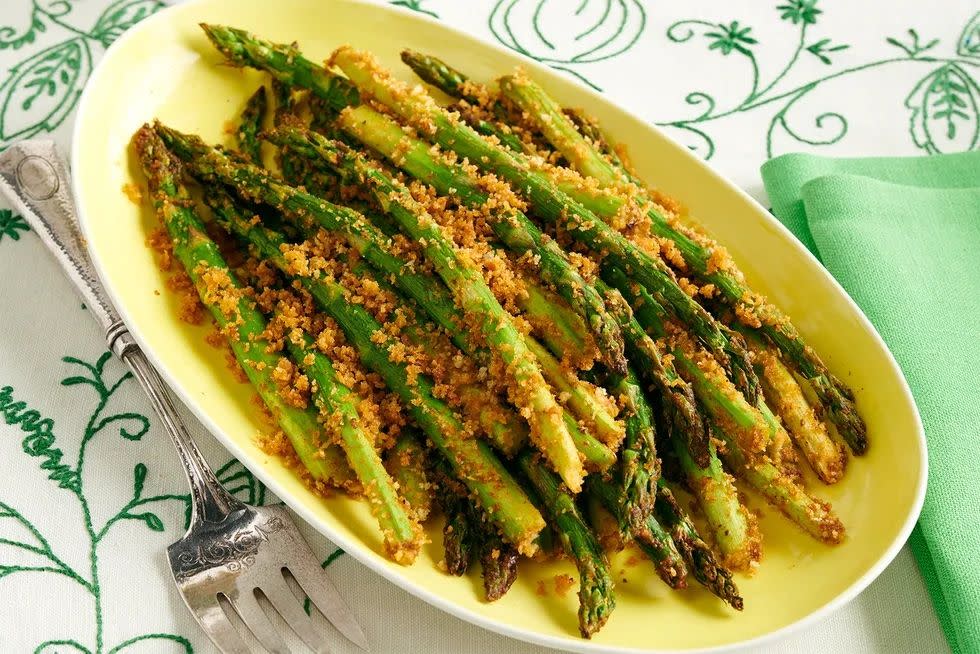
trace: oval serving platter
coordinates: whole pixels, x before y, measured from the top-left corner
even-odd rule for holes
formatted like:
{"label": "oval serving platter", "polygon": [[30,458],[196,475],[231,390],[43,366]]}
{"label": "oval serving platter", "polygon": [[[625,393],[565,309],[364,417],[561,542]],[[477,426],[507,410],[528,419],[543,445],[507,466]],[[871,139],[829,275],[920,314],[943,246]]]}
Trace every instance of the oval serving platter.
{"label": "oval serving platter", "polygon": [[[305,520],[365,565],[429,603],[470,622],[519,639],[565,650],[623,652],[715,651],[759,643],[816,620],[854,597],[884,569],[905,541],[921,508],[926,478],[925,442],[915,406],[898,366],[866,318],[816,260],[757,203],[660,131],[590,90],[508,50],[489,45],[418,14],[386,6],[339,0],[193,0],[162,11],[137,25],[114,44],[91,77],[80,104],[73,144],[74,190],[86,238],[105,285],[132,332],[172,388],[221,442]],[[631,564],[625,555],[613,558],[618,606],[605,628],[589,642],[576,635],[576,593],[555,594],[553,576],[574,571],[570,563],[522,563],[518,582],[501,601],[486,604],[473,577],[454,578],[438,570],[441,536],[435,524],[416,564],[405,568],[382,557],[379,534],[364,504],[341,496],[322,498],[309,491],[281,462],[260,450],[255,439],[264,427],[250,399],[252,391],[228,372],[222,351],[205,344],[206,327],[191,327],[178,319],[176,303],[144,240],[157,223],[149,208],[132,203],[122,188],[143,183],[128,149],[130,136],[144,122],[155,118],[214,142],[224,142],[248,95],[266,78],[258,72],[227,67],[198,27],[199,22],[227,23],[281,43],[296,41],[309,58],[322,59],[343,42],[367,49],[404,79],[413,79],[397,55],[406,46],[443,57],[476,79],[488,81],[521,65],[566,105],[585,107],[617,141],[627,144],[639,176],[682,201],[719,241],[728,247],[752,283],[782,307],[834,371],[853,387],[870,432],[871,448],[865,458],[852,458],[845,478],[833,487],[812,483],[813,492],[832,502],[849,531],[845,543],[833,548],[815,542],[753,497],[749,503],[761,511],[766,553],[756,574],[737,576],[746,610],[737,614],[695,584],[683,592],[669,591],[645,562]],[[550,592],[538,595],[540,581]]]}

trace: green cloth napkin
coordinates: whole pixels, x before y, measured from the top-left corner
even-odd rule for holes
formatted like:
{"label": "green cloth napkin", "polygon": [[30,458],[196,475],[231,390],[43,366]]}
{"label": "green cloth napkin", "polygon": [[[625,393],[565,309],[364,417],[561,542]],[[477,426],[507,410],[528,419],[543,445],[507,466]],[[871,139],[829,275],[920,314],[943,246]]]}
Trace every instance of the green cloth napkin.
{"label": "green cloth napkin", "polygon": [[[980,347],[980,152],[922,158],[831,159],[801,154],[786,155],[767,162],[761,172],[776,216],[819,257],[875,325],[901,366],[916,399],[925,428],[929,453],[929,482],[923,511],[910,541],[948,641],[954,653],[980,652]],[[879,434],[879,446],[887,448],[887,434]]]}

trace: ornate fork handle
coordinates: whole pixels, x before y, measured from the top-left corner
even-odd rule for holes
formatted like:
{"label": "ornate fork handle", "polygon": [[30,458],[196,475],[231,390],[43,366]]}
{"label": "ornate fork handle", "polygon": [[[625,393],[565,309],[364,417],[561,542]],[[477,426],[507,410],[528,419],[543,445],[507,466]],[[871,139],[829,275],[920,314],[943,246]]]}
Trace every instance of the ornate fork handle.
{"label": "ornate fork handle", "polygon": [[191,438],[176,410],[169,391],[118,315],[101,284],[85,248],[79,229],[73,201],[70,195],[70,183],[67,168],[53,141],[25,141],[12,146],[0,155],[0,191],[31,226],[54,256],[103,327],[108,347],[128,365],[137,381],[149,397],[152,405],[176,447],[192,490],[194,521],[221,522],[231,513],[244,509],[244,505],[225,491]]}

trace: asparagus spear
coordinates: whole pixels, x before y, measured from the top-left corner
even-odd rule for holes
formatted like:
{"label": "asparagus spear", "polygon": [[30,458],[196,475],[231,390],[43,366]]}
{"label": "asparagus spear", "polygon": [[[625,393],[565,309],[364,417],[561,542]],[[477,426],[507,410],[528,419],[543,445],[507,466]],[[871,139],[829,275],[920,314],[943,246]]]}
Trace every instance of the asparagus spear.
{"label": "asparagus spear", "polygon": [[241,117],[239,127],[236,133],[240,151],[252,162],[258,165],[262,164],[261,153],[261,142],[258,137],[266,112],[267,102],[265,88],[261,85],[250,97],[247,101]]}
{"label": "asparagus spear", "polygon": [[[813,387],[835,425],[856,454],[863,454],[867,448],[866,428],[855,407],[851,391],[831,373],[816,353],[809,347],[787,317],[777,308],[748,287],[741,272],[732,264],[719,266],[715,254],[720,247],[702,234],[694,234],[666,216],[649,199],[641,188],[633,187],[628,190],[646,207],[653,235],[673,240],[687,264],[699,277],[716,287],[725,301],[741,310],[735,313],[750,326],[759,329],[797,368]],[[633,182],[622,169],[609,162],[589,140],[583,137],[553,99],[539,86],[523,75],[503,77],[500,82],[502,93],[513,101],[533,119],[549,140],[572,164],[575,169],[610,188]],[[568,194],[603,218],[614,216],[630,199],[615,194],[602,196],[584,185],[567,182],[559,186]]]}
{"label": "asparagus spear", "polygon": [[429,516],[434,498],[433,484],[429,481],[426,463],[426,454],[420,443],[420,436],[411,428],[404,428],[395,444],[385,455],[385,466],[392,478],[397,482],[400,493],[405,498],[419,523],[423,523]]}
{"label": "asparagus spear", "polygon": [[560,480],[538,461],[532,452],[526,450],[518,458],[519,466],[533,486],[558,534],[565,553],[574,560],[579,572],[580,579],[579,602],[579,627],[582,635],[588,639],[602,627],[615,607],[615,598],[613,594],[613,581],[610,575],[606,558],[595,536],[580,516],[573,497],[561,488]]}
{"label": "asparagus spear", "polygon": [[518,298],[518,305],[531,324],[535,334],[555,355],[579,368],[591,368],[594,361],[591,351],[596,347],[592,339],[588,339],[585,324],[580,315],[573,310],[549,289],[545,289],[537,280],[526,275],[524,279],[527,295]]}
{"label": "asparagus spear", "polygon": [[448,574],[460,576],[466,573],[473,558],[478,556],[481,562],[483,583],[487,601],[494,601],[505,595],[516,579],[519,556],[513,547],[503,542],[497,533],[485,523],[483,517],[454,481],[444,475],[444,483],[442,504],[446,519],[443,531],[444,560]]}
{"label": "asparagus spear", "polygon": [[683,440],[685,447],[695,463],[702,468],[709,465],[708,432],[698,408],[694,392],[688,383],[681,378],[671,360],[665,360],[661,355],[660,348],[641,327],[623,296],[600,280],[596,286],[607,297],[607,304],[619,322],[629,347],[630,356],[650,390],[660,393],[672,415],[672,424],[677,433]]}
{"label": "asparagus spear", "polygon": [[295,333],[287,336],[286,345],[292,358],[315,384],[316,404],[329,425],[334,425],[350,466],[360,481],[370,509],[378,522],[384,537],[386,551],[393,560],[403,563],[412,563],[421,547],[421,532],[418,523],[409,516],[410,509],[399,495],[394,482],[387,472],[374,445],[374,439],[367,435],[361,426],[354,393],[340,382],[329,358],[313,346],[312,338],[305,334]]}
{"label": "asparagus spear", "polygon": [[612,260],[626,270],[638,281],[664,297],[673,313],[694,332],[729,371],[741,390],[753,401],[758,391],[758,383],[741,338],[730,339],[720,330],[714,318],[681,289],[664,262],[645,253],[586,208],[561,191],[542,174],[512,153],[485,140],[476,132],[455,120],[427,95],[412,93],[380,67],[371,56],[348,47],[342,47],[333,54],[332,60],[360,90],[419,128],[431,140],[504,179],[528,199],[539,217],[553,223],[589,249],[596,258]]}
{"label": "asparagus spear", "polygon": [[[526,422],[514,411],[505,405],[483,385],[474,384],[457,384],[456,389],[462,401],[461,410],[470,419],[477,423],[495,447],[507,456],[512,458],[526,443],[528,435]],[[402,334],[409,342],[421,348],[433,359],[446,355],[439,351],[432,334],[425,331],[418,325],[406,325],[402,330]],[[368,266],[361,261],[353,265],[352,272],[362,278],[369,278],[388,291],[398,300],[409,302],[403,298],[395,287],[379,276]]]}
{"label": "asparagus spear", "polygon": [[[415,558],[421,545],[419,525],[409,515],[374,446],[376,438],[366,432],[356,407],[356,395],[340,382],[329,359],[313,348],[309,337],[299,331],[290,334],[285,343],[289,356],[314,383],[316,405],[324,422],[345,453],[347,462],[359,481],[383,536],[386,553],[394,560],[403,563],[411,563]],[[226,195],[222,189],[207,189],[210,197]],[[267,341],[253,341],[253,350],[258,344],[264,351],[270,349]],[[198,240],[216,247],[205,234],[193,236]],[[236,282],[230,269],[220,269],[227,280]],[[208,274],[214,278],[216,268],[212,268]],[[263,367],[255,359],[251,364]],[[156,147],[163,147],[158,141]]]}
{"label": "asparagus spear", "polygon": [[[407,65],[423,80],[452,97],[458,98],[473,106],[478,106],[482,103],[478,93],[480,86],[470,81],[461,73],[453,69],[437,58],[410,50],[402,50],[401,60]],[[524,151],[524,144],[517,136],[503,127],[480,119],[473,124],[474,128],[484,135],[496,137],[502,145],[516,152]]]}
{"label": "asparagus spear", "polygon": [[[390,389],[400,397],[412,417],[442,454],[449,460],[455,475],[464,482],[505,537],[523,553],[534,553],[534,537],[545,527],[540,514],[486,444],[469,436],[457,414],[432,394],[432,383],[426,376],[410,374],[406,365],[393,360],[389,351],[394,342],[382,332],[382,328],[364,308],[346,300],[343,288],[331,280],[299,276],[295,280],[311,294],[320,308],[336,320],[364,363],[382,377]],[[288,276],[294,272],[280,249],[286,242],[281,234],[258,224],[242,220],[226,222],[224,226],[249,242],[261,257],[268,260]],[[182,137],[176,132],[158,125],[157,130],[165,140],[177,145]]]}
{"label": "asparagus spear", "polygon": [[839,544],[844,538],[845,528],[834,513],[830,504],[810,496],[794,477],[788,474],[767,459],[748,461],[739,447],[737,442],[717,426],[714,433],[725,442],[726,447],[725,458],[736,474],[764,496],[768,502],[780,510],[783,514],[813,537],[827,544]]}
{"label": "asparagus spear", "polygon": [[845,451],[830,435],[808,402],[800,385],[775,353],[756,339],[748,338],[748,342],[755,359],[765,397],[784,421],[793,440],[819,478],[824,482],[830,484],[837,482],[842,477],[847,460]]}
{"label": "asparagus spear", "polygon": [[652,411],[644,398],[636,376],[632,372],[619,382],[616,389],[626,400],[627,409],[626,424],[626,437],[620,453],[620,467],[613,479],[591,476],[588,488],[616,518],[622,531],[626,531],[654,563],[660,578],[672,588],[683,588],[686,584],[686,571],[685,564],[670,537],[653,514],[656,497],[656,489],[660,471],[655,449]]}
{"label": "asparagus spear", "polygon": [[[675,370],[673,361],[661,358],[658,346],[642,328],[626,303],[620,298],[608,303],[620,321],[630,349],[630,353],[641,370],[654,372],[648,378],[650,385],[661,391],[665,400],[662,407],[666,425],[665,433],[670,435],[670,442],[689,486],[707,517],[716,541],[729,566],[744,569],[759,558],[761,543],[755,518],[742,505],[732,479],[723,470],[714,444],[706,438],[706,432],[691,389]],[[695,457],[692,438],[699,444],[703,443],[703,456]],[[609,295],[613,295],[613,290],[601,283],[598,288]]]}
{"label": "asparagus spear", "polygon": [[[601,298],[573,267],[566,254],[558,244],[546,236],[518,209],[508,206],[499,206],[463,168],[448,163],[432,153],[427,144],[408,135],[397,123],[367,106],[362,105],[341,113],[337,124],[349,134],[377,151],[414,177],[431,186],[440,194],[455,197],[466,206],[484,209],[489,223],[495,234],[507,248],[517,256],[532,255],[526,259],[536,264],[541,276],[583,316],[601,351],[606,364],[617,374],[625,374],[626,361],[623,352],[623,342],[616,323],[607,313]],[[313,155],[319,153],[321,161],[332,162],[335,170],[349,179],[357,177],[356,165],[347,158],[327,141],[293,131],[280,134],[277,141],[284,141]]]}
{"label": "asparagus spear", "polygon": [[[314,479],[339,486],[351,486],[355,479],[339,447],[323,445],[327,442],[318,423],[316,411],[311,408],[304,410],[288,404],[279,392],[272,375],[280,357],[270,351],[269,344],[260,337],[266,328],[265,320],[252,301],[245,296],[214,243],[206,234],[200,220],[191,207],[188,194],[181,182],[179,166],[150,127],[143,127],[133,136],[133,145],[148,183],[154,208],[170,234],[176,258],[181,262],[194,284],[202,301],[227,337],[235,357],[253,386],[290,441],[302,464]],[[236,293],[240,295],[233,312],[226,314],[218,304],[214,292],[208,285],[208,279],[223,281],[228,293]]]}
{"label": "asparagus spear", "polygon": [[687,450],[677,439],[673,439],[674,450],[690,487],[707,519],[726,566],[733,569],[747,569],[761,558],[761,540],[756,517],[741,504],[732,477],[725,472],[718,457],[714,442],[709,442],[710,463],[706,468],[699,468],[691,458]]}
{"label": "asparagus spear", "polygon": [[658,483],[655,508],[656,514],[665,527],[670,531],[673,542],[679,550],[689,570],[696,580],[717,596],[737,610],[743,610],[743,600],[739,595],[731,572],[717,562],[711,549],[699,535],[695,526],[676,500],[662,478]]}
{"label": "asparagus spear", "polygon": [[471,559],[478,544],[477,535],[473,527],[467,500],[465,494],[449,485],[443,485],[441,501],[445,519],[443,531],[443,538],[444,560],[448,573],[455,576],[461,576],[466,573]]}
{"label": "asparagus spear", "polygon": [[[313,89],[315,95],[325,101],[328,107],[338,111],[359,101],[358,91],[348,80],[332,74],[321,66],[306,58],[292,45],[276,44],[258,39],[246,31],[214,24],[200,24],[207,36],[215,46],[228,60],[231,64],[239,67],[250,66],[265,69],[288,87]],[[258,67],[256,62],[263,62]]]}
{"label": "asparagus spear", "polygon": [[513,547],[503,542],[496,533],[485,528],[481,523],[482,530],[479,541],[481,567],[486,599],[491,602],[498,600],[510,589],[517,577],[519,556]]}

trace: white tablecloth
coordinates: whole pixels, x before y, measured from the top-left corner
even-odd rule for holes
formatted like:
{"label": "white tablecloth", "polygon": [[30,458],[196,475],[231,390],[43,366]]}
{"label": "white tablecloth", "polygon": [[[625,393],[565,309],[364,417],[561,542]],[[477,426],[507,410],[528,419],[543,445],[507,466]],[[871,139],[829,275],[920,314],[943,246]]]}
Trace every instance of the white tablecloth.
{"label": "white tablecloth", "polygon": [[[977,4],[971,1],[856,3],[804,0],[675,2],[538,0],[405,0],[396,2],[545,61],[594,86],[708,157],[717,168],[764,202],[758,166],[769,157],[795,150],[833,155],[911,155],[977,148],[979,124]],[[134,383],[121,380],[121,365],[105,358],[101,334],[34,236],[12,211],[0,211],[0,652],[212,652],[172,587],[163,550],[183,532],[187,490],[170,445]],[[153,0],[3,0],[0,15],[0,149],[21,138],[53,135],[67,150],[74,103],[93,65],[121,30],[164,5]],[[914,561],[907,549],[859,598],[820,623],[767,647],[764,652],[943,652],[948,650]],[[443,614],[382,579],[348,557],[339,554],[327,570],[350,602],[377,652],[544,652],[474,627]],[[263,500],[263,488],[209,437],[202,440],[206,455],[244,500]],[[307,529],[317,551],[326,559],[337,548]],[[354,651],[337,637],[336,652]]]}

